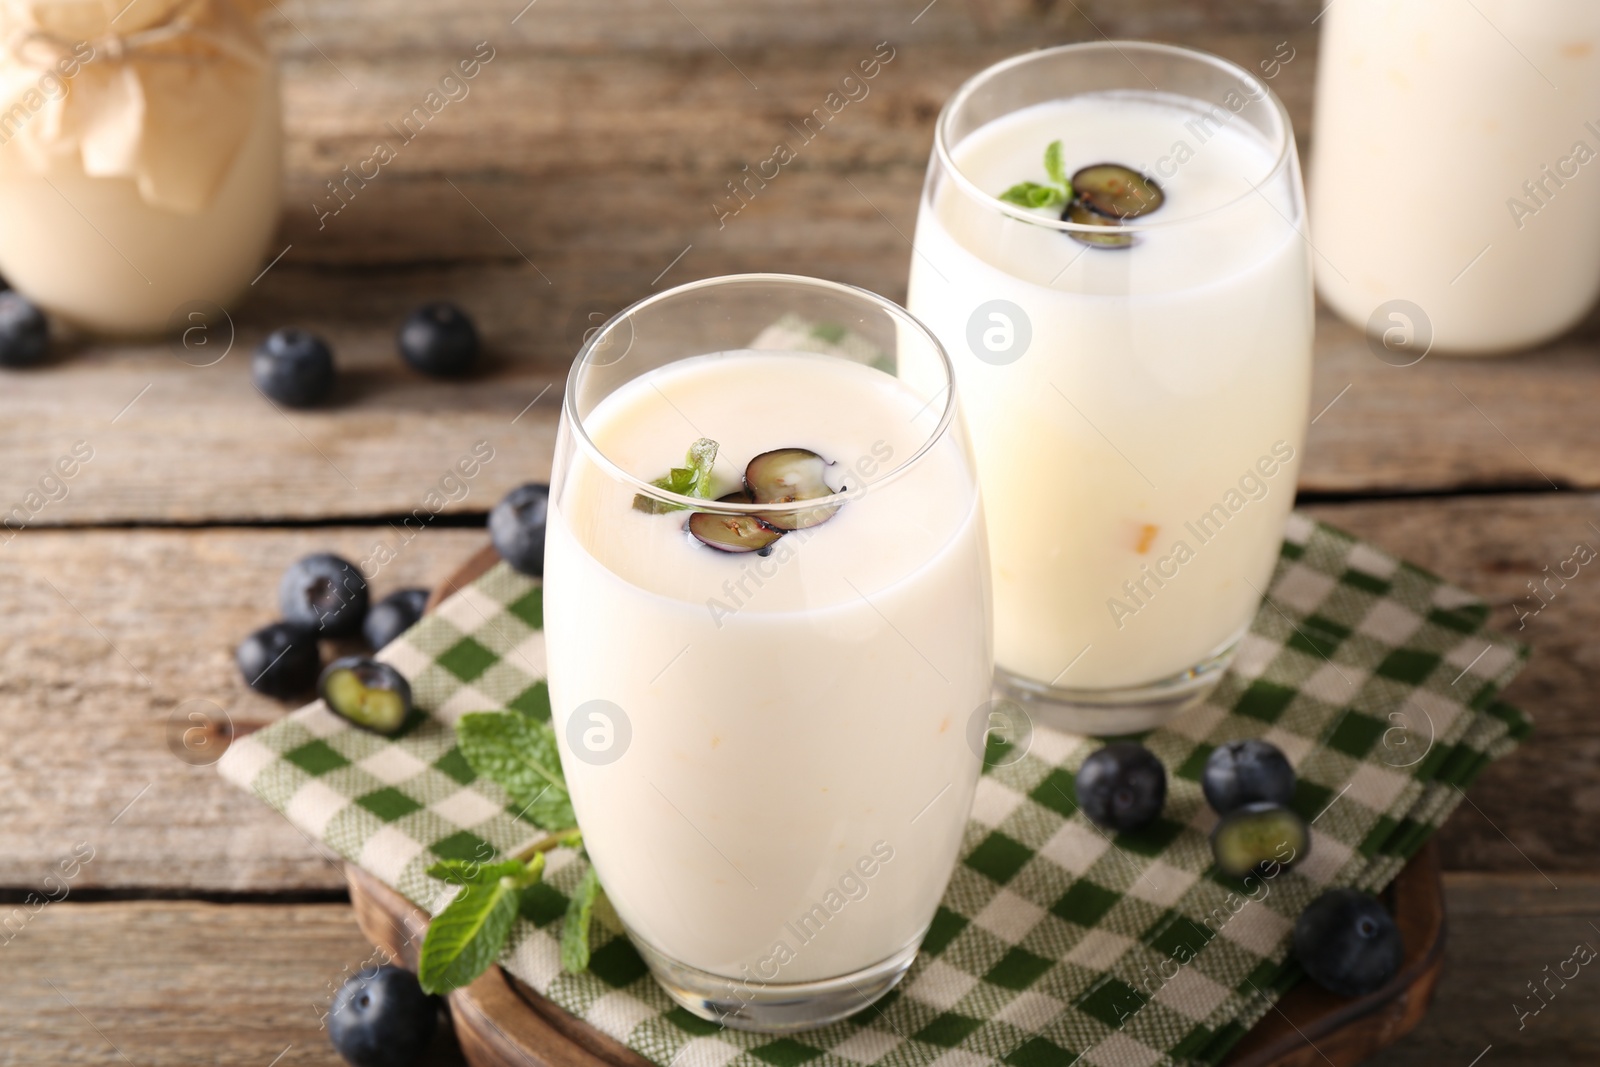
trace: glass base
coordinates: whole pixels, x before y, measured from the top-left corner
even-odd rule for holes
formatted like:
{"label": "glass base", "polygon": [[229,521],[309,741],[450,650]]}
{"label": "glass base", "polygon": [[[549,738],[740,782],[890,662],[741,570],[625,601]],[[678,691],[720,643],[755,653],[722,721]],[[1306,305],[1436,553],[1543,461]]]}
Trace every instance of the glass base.
{"label": "glass base", "polygon": [[1108,689],[1073,689],[1056,687],[1017,675],[997,665],[995,675],[996,690],[1022,706],[1036,723],[1061,731],[1094,736],[1111,736],[1137,733],[1156,728],[1183,711],[1201,702],[1216,686],[1232,661],[1245,630],[1241,630],[1218,650],[1190,669],[1146,685]]}
{"label": "glass base", "polygon": [[789,983],[765,982],[753,974],[741,979],[713,974],[672,960],[646,942],[630,933],[630,938],[657,982],[672,999],[696,1016],[733,1029],[765,1033],[787,1033],[818,1027],[847,1017],[866,1008],[890,991],[910,968],[923,938],[920,933],[907,947],[886,960],[845,976],[813,981]]}

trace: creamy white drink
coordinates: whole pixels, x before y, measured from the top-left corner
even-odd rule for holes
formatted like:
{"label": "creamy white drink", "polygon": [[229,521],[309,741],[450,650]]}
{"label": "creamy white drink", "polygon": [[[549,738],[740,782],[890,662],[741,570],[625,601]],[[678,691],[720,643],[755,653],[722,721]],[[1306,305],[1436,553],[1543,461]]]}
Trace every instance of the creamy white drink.
{"label": "creamy white drink", "polygon": [[[1445,352],[1486,353],[1532,345],[1561,333],[1583,316],[1600,290],[1600,24],[1600,5],[1588,0],[1338,0],[1323,15],[1310,194],[1318,261],[1316,271],[1318,292],[1343,317],[1380,335],[1390,330],[1419,356],[1428,342]],[[1410,307],[1384,308],[1391,301],[1406,301]]]}
{"label": "creamy white drink", "polygon": [[[1037,685],[1085,693],[1133,690],[1177,677],[1227,650],[1249,624],[1272,572],[1295,485],[1307,415],[1312,315],[1306,244],[1295,228],[1299,213],[1292,143],[1273,145],[1238,114],[1244,99],[1195,100],[1147,91],[1090,92],[1028,106],[985,122],[950,147],[954,173],[939,172],[928,182],[911,261],[909,307],[939,335],[952,355],[978,459],[995,581],[997,669]],[[1128,221],[1129,247],[1092,247],[1053,227],[1060,205],[1030,213],[993,199],[1019,180],[1048,181],[1040,157],[1057,140],[1065,174],[1109,160],[1154,180],[1163,198],[1158,209]],[[1072,725],[1097,731],[1141,728],[1156,720],[1129,709],[1104,722]]]}
{"label": "creamy white drink", "polygon": [[[982,521],[969,460],[956,439],[944,434],[908,470],[891,475],[927,442],[942,413],[890,374],[843,358],[747,349],[670,362],[621,385],[582,420],[595,451],[637,479],[660,477],[698,437],[717,441],[717,495],[736,488],[750,459],[778,448],[807,448],[829,462],[829,484],[847,490],[831,519],[778,537],[767,554],[719,552],[686,531],[687,511],[651,515],[634,507],[635,489],[577,451],[552,498],[545,569],[550,688],[555,724],[579,822],[603,886],[635,940],[661,956],[726,980],[718,993],[735,1004],[765,987],[832,978],[863,970],[914,947],[932,917],[954,863],[980,764],[967,730],[974,711],[988,699],[991,668]],[[616,742],[595,707],[630,734],[620,757],[588,751],[584,730],[601,749]]]}

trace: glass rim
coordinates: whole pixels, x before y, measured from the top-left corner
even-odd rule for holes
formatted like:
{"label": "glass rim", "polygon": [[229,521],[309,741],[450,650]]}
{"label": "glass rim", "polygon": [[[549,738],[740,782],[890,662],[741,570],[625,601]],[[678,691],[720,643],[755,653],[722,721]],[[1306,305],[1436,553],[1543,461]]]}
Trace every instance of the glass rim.
{"label": "glass rim", "polygon": [[[637,494],[681,509],[724,514],[777,515],[805,512],[858,498],[871,489],[894,481],[918,464],[950,432],[958,408],[953,364],[941,342],[926,325],[897,303],[865,288],[808,276],[761,272],[717,276],[686,283],[641,299],[614,314],[583,343],[568,373],[562,411],[579,447],[605,474],[633,488]],[[916,418],[944,393],[946,399],[937,424],[909,457],[869,483],[825,497],[787,503],[737,503],[684,495],[662,489],[622,468],[595,443],[576,408],[579,381],[594,349],[617,324],[656,304],[702,290],[734,284],[794,284],[864,301],[880,310],[924,339],[937,357],[944,384],[912,419]],[[690,355],[671,362],[699,357]]]}
{"label": "glass rim", "polygon": [[1047,57],[1077,53],[1115,51],[1126,60],[1125,51],[1160,53],[1200,62],[1235,77],[1258,91],[1271,107],[1281,129],[1276,158],[1262,178],[1239,195],[1198,213],[1165,220],[1122,220],[1116,231],[1134,234],[1184,226],[1233,208],[1281,173],[1289,163],[1296,143],[1291,119],[1285,105],[1264,81],[1234,62],[1197,49],[1155,42],[1105,39],[1101,41],[1079,42],[1026,52],[992,64],[965,80],[943,107],[935,124],[934,153],[942,168],[948,172],[964,194],[988,205],[1013,219],[1067,233],[1106,234],[1105,227],[1068,222],[1004,200],[978,186],[954,161],[948,130],[955,114],[979,88],[996,76],[1011,69]]}

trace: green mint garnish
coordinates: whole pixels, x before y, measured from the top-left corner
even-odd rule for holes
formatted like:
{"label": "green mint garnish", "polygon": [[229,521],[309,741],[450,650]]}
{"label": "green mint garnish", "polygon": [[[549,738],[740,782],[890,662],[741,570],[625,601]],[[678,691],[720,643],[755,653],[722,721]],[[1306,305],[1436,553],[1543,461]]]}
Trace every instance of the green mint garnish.
{"label": "green mint garnish", "polygon": [[[702,438],[695,441],[688,449],[685,466],[671,468],[666,476],[654,480],[651,484],[657,488],[683,496],[709,499],[714,496],[712,484],[712,469],[718,449],[717,443],[707,438]],[[661,514],[685,509],[681,506],[656,500],[643,494],[634,497],[633,508],[651,514]]]}
{"label": "green mint garnish", "polygon": [[461,753],[476,772],[500,784],[519,806],[521,817],[551,832],[568,830],[577,824],[561,766],[555,735],[550,726],[517,714],[492,712],[463,714],[457,725],[457,740]]}
{"label": "green mint garnish", "polygon": [[519,911],[521,890],[542,878],[545,856],[538,852],[528,864],[514,860],[481,867],[445,909],[430,922],[419,959],[418,977],[423,990],[442,995],[471,983],[499,958]]}
{"label": "green mint garnish", "polygon": [[1047,146],[1044,156],[1044,168],[1052,184],[1041,184],[1030,181],[1019,182],[1000,194],[1000,199],[1029,208],[1045,208],[1063,205],[1073,198],[1073,189],[1064,169],[1062,158],[1062,142],[1058,139]]}
{"label": "green mint garnish", "polygon": [[588,968],[590,957],[589,933],[593,909],[600,887],[595,869],[591,866],[586,872],[571,896],[564,920],[560,942],[560,952],[563,968],[570,973],[580,973]]}

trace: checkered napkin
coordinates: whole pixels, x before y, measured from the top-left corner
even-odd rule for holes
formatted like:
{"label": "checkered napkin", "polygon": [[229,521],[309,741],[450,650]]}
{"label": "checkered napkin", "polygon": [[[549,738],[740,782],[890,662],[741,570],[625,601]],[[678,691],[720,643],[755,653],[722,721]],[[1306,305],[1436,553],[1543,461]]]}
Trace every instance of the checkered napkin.
{"label": "checkered napkin", "polygon": [[[1488,762],[1507,753],[1530,728],[1524,716],[1495,697],[1523,663],[1525,649],[1485,630],[1484,602],[1337,530],[1294,515],[1268,595],[1224,680],[1208,701],[1143,739],[1173,773],[1164,816],[1140,831],[1111,836],[1088,823],[1074,804],[1074,771],[1099,742],[1040,729],[1022,759],[990,769],[980,781],[959,864],[918,959],[898,991],[850,1020],[784,1039],[724,1030],[672,1005],[619,931],[597,918],[590,971],[570,976],[560,968],[558,942],[565,897],[584,872],[581,858],[558,851],[523,909],[503,965],[542,994],[657,1063],[677,1067],[856,1067],[863,1064],[1042,1067],[1216,1063],[1301,975],[1285,957],[1294,916],[1327,885],[1382,888],[1443,821]],[[235,743],[220,764],[223,774],[432,914],[453,891],[423,874],[432,861],[509,853],[539,836],[494,783],[476,777],[454,744],[452,722],[466,712],[503,708],[548,720],[541,588],[502,564],[454,596],[380,655],[408,676],[427,720],[394,741],[352,727],[317,703]],[[1299,771],[1294,807],[1313,824],[1313,846],[1294,869],[1248,887],[1213,872],[1207,838],[1215,819],[1197,785],[1208,753],[1219,743],[1256,735],[1279,745]]]}

